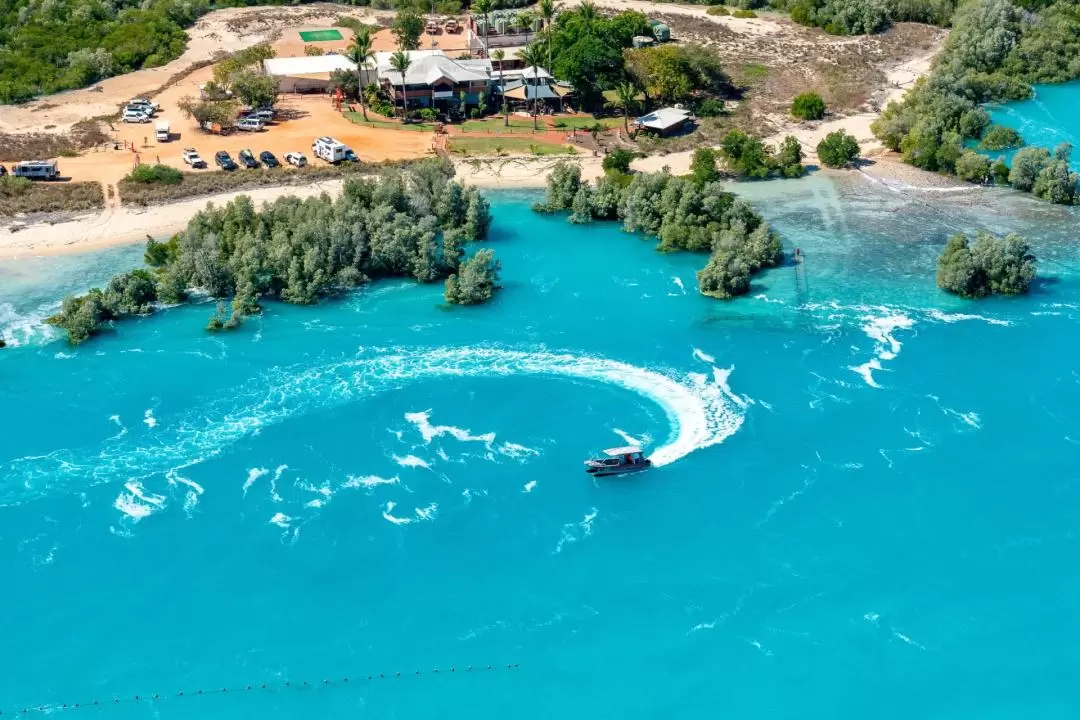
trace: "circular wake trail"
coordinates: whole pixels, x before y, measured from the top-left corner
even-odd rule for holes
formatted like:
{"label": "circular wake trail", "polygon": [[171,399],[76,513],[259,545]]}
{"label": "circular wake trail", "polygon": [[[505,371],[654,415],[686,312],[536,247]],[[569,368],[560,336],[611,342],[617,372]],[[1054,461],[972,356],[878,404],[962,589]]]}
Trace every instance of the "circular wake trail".
{"label": "circular wake trail", "polygon": [[719,443],[737,431],[743,420],[739,407],[713,367],[712,381],[704,372],[679,375],[594,356],[485,347],[454,348],[366,350],[354,359],[308,369],[276,369],[241,387],[229,400],[191,410],[179,419],[161,418],[158,426],[136,436],[118,436],[96,448],[58,450],[46,456],[19,458],[1,470],[9,492],[18,488],[19,500],[27,500],[24,490],[41,493],[60,481],[87,484],[145,478],[201,462],[257,430],[313,410],[335,407],[407,384],[448,377],[505,377],[521,375],[576,378],[624,388],[660,405],[672,426],[668,439],[649,456],[657,467],[669,464],[696,450]]}

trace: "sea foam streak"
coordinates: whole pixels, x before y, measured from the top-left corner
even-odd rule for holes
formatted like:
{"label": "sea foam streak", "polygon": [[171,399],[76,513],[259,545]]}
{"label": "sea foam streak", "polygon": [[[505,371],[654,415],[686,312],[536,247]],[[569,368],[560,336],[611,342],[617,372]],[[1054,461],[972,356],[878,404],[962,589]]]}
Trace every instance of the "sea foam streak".
{"label": "sea foam streak", "polygon": [[19,492],[18,500],[60,485],[57,480],[81,485],[151,477],[198,458],[209,459],[233,443],[266,427],[317,409],[337,407],[410,382],[420,382],[438,377],[503,377],[519,375],[572,378],[617,386],[657,403],[664,410],[671,427],[669,438],[650,455],[656,466],[669,464],[697,450],[720,443],[739,429],[743,420],[741,410],[715,381],[705,374],[682,374],[645,368],[596,356],[485,347],[365,350],[357,358],[325,366],[276,369],[236,389],[230,397],[171,418],[167,427],[155,427],[155,443],[136,442],[139,436],[129,435],[98,446],[58,450],[44,456],[24,457],[0,466],[0,475],[12,481],[4,485]]}

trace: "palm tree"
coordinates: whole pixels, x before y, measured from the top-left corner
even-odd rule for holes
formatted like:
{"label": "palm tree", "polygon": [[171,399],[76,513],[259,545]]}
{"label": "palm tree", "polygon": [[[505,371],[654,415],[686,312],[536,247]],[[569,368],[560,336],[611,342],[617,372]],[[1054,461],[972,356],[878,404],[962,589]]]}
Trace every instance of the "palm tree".
{"label": "palm tree", "polygon": [[[528,66],[532,66],[533,70],[533,110],[534,130],[538,130],[537,121],[538,95],[538,85],[537,68],[542,60],[541,55],[540,48],[534,44],[530,44],[523,49],[518,53],[518,57]],[[528,93],[528,83],[526,83],[526,98]]]}
{"label": "palm tree", "polygon": [[372,58],[372,41],[369,29],[365,26],[360,26],[346,52],[346,56],[357,65],[358,81],[357,89],[364,119],[367,120],[366,107],[363,90],[363,72]]}
{"label": "palm tree", "polygon": [[[557,5],[554,0],[540,0],[537,7],[540,16],[543,20],[545,30],[551,27],[554,23],[556,16],[561,10],[561,5]],[[547,70],[551,73],[552,63],[552,46],[550,40],[550,32],[547,36],[548,56],[548,63]]]}
{"label": "palm tree", "polygon": [[[500,86],[502,90],[505,90],[505,82],[501,74],[502,68],[502,62],[505,58],[505,51],[500,48],[492,52],[491,56],[493,61],[499,63],[500,75]],[[508,114],[508,107],[505,95],[502,95],[502,111],[504,115],[504,126],[509,127]]]}
{"label": "palm tree", "polygon": [[637,87],[632,82],[621,82],[614,88],[615,92],[615,99],[610,102],[611,105],[621,110],[624,118],[624,129],[629,135],[628,122],[628,116],[632,109],[637,106],[639,92]]}
{"label": "palm tree", "polygon": [[593,22],[598,18],[598,13],[597,6],[590,0],[582,0],[579,9],[579,17],[587,26],[591,26]]}
{"label": "palm tree", "polygon": [[488,17],[493,8],[493,0],[476,0],[472,4],[472,8],[475,12],[483,16],[484,26],[484,35],[483,33],[485,55],[488,53]]}
{"label": "palm tree", "polygon": [[406,74],[412,63],[408,54],[399,50],[391,54],[390,61],[391,68],[400,73],[402,80],[403,110],[403,122],[407,122]]}

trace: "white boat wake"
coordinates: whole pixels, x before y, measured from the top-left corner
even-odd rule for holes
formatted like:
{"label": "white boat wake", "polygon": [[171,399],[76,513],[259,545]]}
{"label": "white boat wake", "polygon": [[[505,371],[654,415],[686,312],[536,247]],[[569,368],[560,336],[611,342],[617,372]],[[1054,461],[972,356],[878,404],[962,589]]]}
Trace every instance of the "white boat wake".
{"label": "white boat wake", "polygon": [[[640,367],[596,356],[490,347],[365,349],[357,358],[315,368],[275,370],[242,387],[228,401],[192,410],[178,420],[159,418],[154,430],[154,442],[141,445],[138,436],[114,437],[97,448],[65,449],[42,456],[21,458],[0,469],[8,488],[20,488],[16,502],[28,499],[22,489],[42,493],[60,481],[79,481],[80,485],[145,478],[208,459],[239,440],[263,428],[315,409],[335,407],[408,384],[444,377],[503,377],[524,375],[573,378],[622,387],[658,404],[665,412],[671,428],[668,439],[649,456],[656,467],[670,464],[700,449],[721,443],[740,428],[744,407],[733,401],[726,383],[728,371],[679,374]],[[698,360],[709,366],[709,362],[699,355]]]}

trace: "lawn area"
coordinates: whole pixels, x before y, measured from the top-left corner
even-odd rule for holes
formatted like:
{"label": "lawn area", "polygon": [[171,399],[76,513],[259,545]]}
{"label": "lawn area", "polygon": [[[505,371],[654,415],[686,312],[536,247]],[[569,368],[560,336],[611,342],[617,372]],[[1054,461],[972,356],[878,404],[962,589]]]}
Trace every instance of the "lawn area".
{"label": "lawn area", "polygon": [[[469,120],[454,127],[466,133],[473,132],[513,133],[533,131],[533,119],[514,116],[509,117],[510,128],[506,127],[502,116],[486,118],[482,120]],[[547,128],[543,118],[538,118],[538,130],[542,132]]]}
{"label": "lawn area", "polygon": [[543,141],[538,141],[525,137],[494,137],[488,136],[474,137],[455,135],[448,140],[448,150],[453,153],[459,153],[465,155],[500,155],[505,154],[522,155],[527,154],[540,155],[573,154],[566,146]]}
{"label": "lawn area", "polygon": [[549,119],[549,124],[558,129],[584,129],[591,128],[597,124],[601,125],[604,129],[610,129],[623,126],[623,122],[622,118],[597,118],[586,116],[556,116]]}
{"label": "lawn area", "polygon": [[304,31],[299,32],[301,39],[305,42],[316,42],[335,41],[342,40],[343,36],[339,30],[331,29],[322,29],[324,30]]}
{"label": "lawn area", "polygon": [[406,131],[430,133],[434,132],[434,125],[430,123],[414,123],[404,124],[397,120],[389,120],[373,114],[369,114],[369,120],[364,120],[363,113],[359,111],[355,112],[347,112],[342,113],[346,119],[356,124],[377,128]]}

